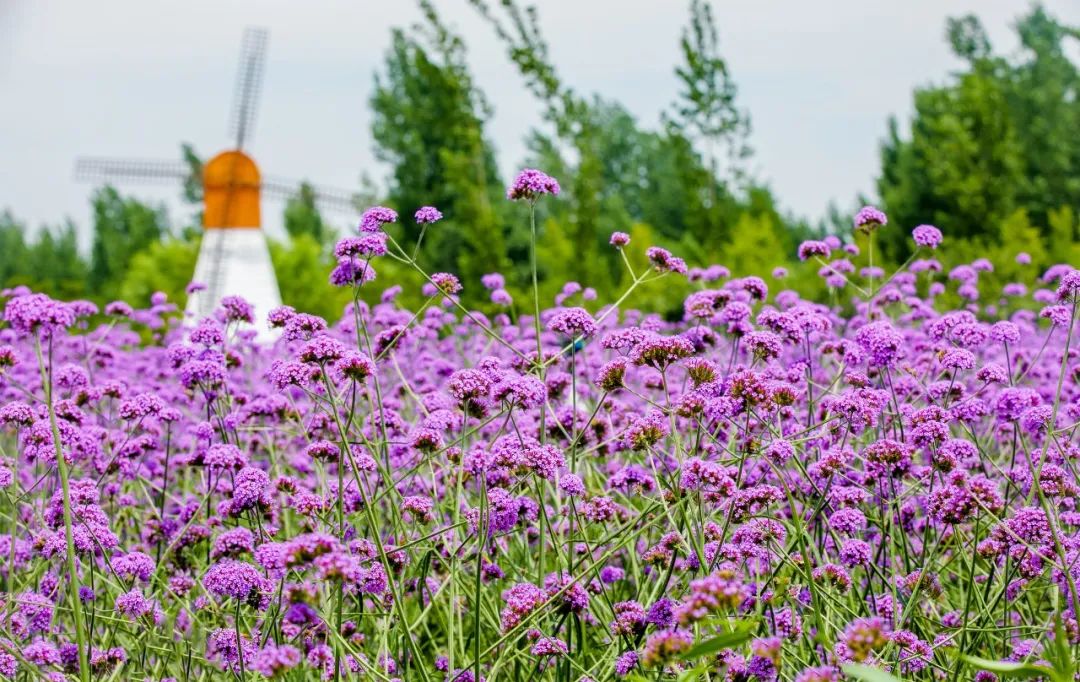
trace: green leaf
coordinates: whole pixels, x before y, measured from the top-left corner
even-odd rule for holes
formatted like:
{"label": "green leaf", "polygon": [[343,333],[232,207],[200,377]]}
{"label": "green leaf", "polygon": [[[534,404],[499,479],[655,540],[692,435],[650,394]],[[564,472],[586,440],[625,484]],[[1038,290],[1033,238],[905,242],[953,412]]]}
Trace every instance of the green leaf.
{"label": "green leaf", "polygon": [[893,675],[881,669],[859,664],[845,664],[842,667],[844,673],[857,680],[864,682],[901,682],[901,680]]}
{"label": "green leaf", "polygon": [[1075,665],[1072,655],[1072,650],[1068,643],[1068,637],[1064,627],[1064,623],[1060,612],[1055,612],[1053,645],[1054,657],[1053,661],[1055,669],[1063,679],[1072,680],[1075,673]]}
{"label": "green leaf", "polygon": [[699,679],[708,669],[707,665],[702,664],[681,673],[677,678],[677,682],[693,682]]}
{"label": "green leaf", "polygon": [[995,661],[967,655],[960,657],[969,664],[977,668],[989,671],[1004,677],[1017,678],[1048,677],[1054,680],[1058,677],[1052,669],[1034,664],[1003,661]]}
{"label": "green leaf", "polygon": [[737,627],[735,630],[721,634],[710,639],[699,642],[680,656],[682,660],[693,659],[712,654],[727,648],[735,647],[749,640],[752,635],[749,627]]}

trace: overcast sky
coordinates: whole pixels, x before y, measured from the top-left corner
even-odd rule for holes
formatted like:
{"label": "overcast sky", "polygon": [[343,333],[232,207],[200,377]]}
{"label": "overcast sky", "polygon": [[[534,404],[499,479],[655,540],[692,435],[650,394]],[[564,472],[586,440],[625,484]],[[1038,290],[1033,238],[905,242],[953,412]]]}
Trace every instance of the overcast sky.
{"label": "overcast sky", "polygon": [[[249,24],[270,30],[267,70],[251,150],[264,172],[350,189],[363,172],[380,181],[387,171],[374,161],[367,102],[394,26],[409,26],[419,14],[410,0],[296,1],[189,0],[185,2],[0,0],[0,205],[35,227],[72,218],[84,232],[90,221],[89,187],[73,181],[73,161],[79,154],[177,159],[181,141],[191,142],[206,157],[228,146],[227,122],[242,29]],[[740,103],[752,113],[755,173],[774,188],[784,209],[801,216],[820,218],[831,199],[846,207],[858,192],[872,193],[879,145],[890,113],[907,119],[914,86],[943,81],[958,66],[944,41],[944,18],[974,11],[981,17],[997,50],[1012,52],[1018,48],[1010,25],[1029,4],[1003,0],[816,0],[714,0],[723,51],[740,89]],[[645,124],[653,126],[678,91],[673,72],[687,3],[682,0],[543,0],[537,3],[552,57],[564,78],[580,92],[596,92],[623,103]],[[524,135],[538,121],[537,108],[489,30],[463,0],[437,0],[437,7],[465,37],[476,79],[496,109],[488,132],[498,148],[500,166],[507,175],[525,158]],[[175,223],[186,219],[190,211],[179,202],[179,188],[124,186],[125,192],[166,204]],[[1080,1],[1048,0],[1045,4],[1060,19],[1080,25]],[[267,202],[263,219],[271,233],[280,233],[280,206]]]}

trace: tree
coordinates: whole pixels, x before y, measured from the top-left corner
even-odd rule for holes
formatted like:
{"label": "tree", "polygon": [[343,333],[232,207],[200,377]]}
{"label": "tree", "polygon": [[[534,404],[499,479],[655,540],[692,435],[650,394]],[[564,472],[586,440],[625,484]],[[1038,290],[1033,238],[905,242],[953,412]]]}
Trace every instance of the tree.
{"label": "tree", "polygon": [[301,182],[296,194],[289,198],[284,209],[284,226],[290,238],[296,239],[302,235],[310,236],[318,245],[327,245],[332,239],[332,231],[324,222],[316,202],[316,195],[311,183]]}
{"label": "tree", "polygon": [[117,297],[128,266],[133,256],[168,234],[167,219],[163,208],[148,206],[133,199],[121,197],[114,188],[107,186],[95,192],[92,200],[94,217],[94,223],[88,283],[90,290],[97,299],[103,300]]}
{"label": "tree", "polygon": [[892,220],[901,229],[882,232],[886,254],[900,260],[908,252],[907,232],[918,223],[932,222],[945,230],[947,236],[970,241],[1000,238],[1018,244],[1017,236],[998,229],[1020,209],[1044,242],[1052,237],[1051,216],[1062,207],[1080,204],[1080,140],[1074,132],[1080,127],[1080,71],[1067,55],[1066,44],[1080,35],[1076,28],[1064,26],[1037,5],[1015,25],[1024,51],[1012,59],[996,55],[979,21],[971,15],[948,21],[946,33],[955,54],[966,62],[966,68],[943,85],[920,88],[915,93],[915,112],[906,137],[892,118],[882,150],[878,191]]}
{"label": "tree", "polygon": [[[1080,125],[1080,71],[1065,53],[1066,39],[1077,39],[1077,32],[1051,18],[1041,6],[1036,6],[1031,13],[1019,21],[1016,26],[1026,58],[1004,72],[1007,106],[1016,123],[1017,137],[1024,152],[1022,160],[1025,179],[1019,199],[1029,211],[1034,223],[1046,229],[1050,211],[1062,206],[1080,206],[1080,139],[1076,136]],[[1072,47],[1080,47],[1079,40]]]}
{"label": "tree", "polygon": [[952,47],[954,54],[972,64],[978,63],[988,59],[992,53],[990,42],[985,30],[976,16],[970,14],[957,18],[948,18],[946,22],[946,33],[948,41]]}
{"label": "tree", "polygon": [[28,260],[29,247],[26,242],[25,228],[10,212],[5,210],[0,216],[0,284],[7,287],[22,283],[19,279],[28,275]]}
{"label": "tree", "polygon": [[79,252],[77,234],[74,224],[69,222],[60,227],[40,229],[34,240],[28,240],[24,225],[18,222],[11,213],[0,213],[0,285],[7,287],[23,285],[55,297],[67,299],[82,298],[91,294],[87,289],[87,263]]}
{"label": "tree", "polygon": [[131,258],[119,288],[120,297],[132,304],[145,306],[153,293],[160,291],[166,293],[170,301],[183,308],[186,304],[187,297],[186,288],[192,279],[200,247],[200,239],[171,238],[152,243]]}
{"label": "tree", "polygon": [[[704,0],[690,0],[690,23],[684,30],[680,45],[684,63],[676,68],[675,73],[682,87],[679,98],[673,105],[674,113],[672,123],[680,128],[688,137],[704,142],[706,164],[714,178],[740,181],[745,178],[744,161],[752,154],[748,142],[750,123],[748,114],[736,105],[737,89],[719,49],[718,32],[710,3]],[[722,172],[717,158],[718,150],[726,157],[727,166]],[[715,203],[715,188],[708,197]]]}
{"label": "tree", "polygon": [[203,197],[203,183],[202,178],[204,162],[195,150],[193,145],[189,143],[182,143],[181,148],[182,158],[189,168],[189,173],[183,182],[183,196],[188,203],[201,205]]}
{"label": "tree", "polygon": [[976,236],[997,225],[1017,207],[1020,188],[1023,183],[1023,153],[1014,122],[1006,105],[1006,95],[1003,85],[991,75],[976,72],[963,74],[953,86],[924,88],[916,91],[910,140],[901,140],[895,120],[890,122],[889,137],[882,149],[882,174],[877,184],[894,228],[881,232],[883,252],[894,259],[901,259],[907,246],[907,233],[920,223],[934,223],[951,237],[968,238]]}
{"label": "tree", "polygon": [[399,210],[404,245],[412,246],[421,232],[411,215],[421,205],[434,205],[442,211],[446,219],[425,232],[424,249],[418,258],[432,270],[456,270],[466,286],[465,297],[477,296],[480,275],[507,267],[505,223],[501,213],[503,184],[499,181],[493,148],[483,129],[491,110],[472,80],[465,58],[465,46],[460,37],[448,30],[427,0],[420,2],[425,21],[408,32],[395,29],[383,73],[376,76],[376,88],[370,102],[374,113],[373,131],[377,157],[391,166],[388,202]]}
{"label": "tree", "polygon": [[[786,228],[788,222],[776,211],[769,189],[749,183],[740,197],[719,176],[718,164],[704,159],[695,142],[708,149],[721,145],[736,150],[734,157],[745,159],[748,118],[735,107],[735,88],[718,49],[715,26],[708,6],[702,2],[691,3],[692,17],[683,44],[687,65],[677,72],[686,90],[673,115],[659,130],[644,129],[619,103],[576,92],[561,79],[551,60],[534,9],[504,0],[497,11],[484,0],[469,0],[504,44],[530,92],[538,99],[546,126],[529,136],[530,163],[559,177],[563,190],[557,201],[542,203],[543,240],[566,241],[575,257],[548,263],[542,275],[557,281],[575,280],[609,295],[624,266],[607,243],[610,232],[646,228],[643,233],[660,237],[659,241],[703,263],[723,255],[744,212]],[[673,290],[665,307],[674,308],[682,304]],[[739,164],[731,162],[726,169],[735,174]]]}

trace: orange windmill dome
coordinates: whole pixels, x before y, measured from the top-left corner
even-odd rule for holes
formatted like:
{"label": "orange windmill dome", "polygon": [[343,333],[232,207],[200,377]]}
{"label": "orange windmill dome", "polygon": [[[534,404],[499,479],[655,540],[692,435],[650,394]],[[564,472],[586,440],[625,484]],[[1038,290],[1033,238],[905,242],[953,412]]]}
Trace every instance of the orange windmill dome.
{"label": "orange windmill dome", "polygon": [[259,228],[261,224],[260,207],[260,193],[261,177],[257,166],[252,158],[238,149],[220,153],[207,162],[203,170],[204,205],[203,226],[209,228]]}

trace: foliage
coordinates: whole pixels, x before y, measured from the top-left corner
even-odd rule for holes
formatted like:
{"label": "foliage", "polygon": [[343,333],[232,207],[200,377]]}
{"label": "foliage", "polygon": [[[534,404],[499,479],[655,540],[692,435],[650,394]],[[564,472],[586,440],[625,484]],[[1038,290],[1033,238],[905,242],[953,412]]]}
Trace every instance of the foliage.
{"label": "foliage", "polygon": [[133,256],[141,250],[162,239],[169,231],[166,215],[163,208],[152,208],[133,199],[125,199],[113,188],[108,186],[95,193],[93,198],[94,228],[89,267],[88,288],[102,298],[113,299],[119,294],[118,284],[122,279]]}
{"label": "foliage", "polygon": [[477,282],[481,275],[507,266],[506,227],[494,205],[502,191],[492,146],[484,132],[484,124],[490,113],[486,100],[474,85],[465,60],[465,44],[443,24],[430,2],[420,2],[426,22],[409,31],[395,30],[383,74],[378,74],[371,104],[374,115],[373,130],[377,156],[391,166],[387,203],[399,210],[404,240],[414,242],[421,229],[412,221],[412,213],[426,203],[439,207],[447,219],[426,233],[425,241],[434,247],[425,256],[434,270],[454,271],[469,282]]}
{"label": "foliage", "polygon": [[296,239],[302,236],[309,237],[316,244],[321,246],[329,244],[333,239],[333,229],[325,224],[316,202],[316,194],[312,185],[307,182],[301,182],[296,194],[288,199],[284,211],[284,227],[290,238]]}
{"label": "foliage", "polygon": [[11,212],[0,213],[0,287],[28,286],[34,289],[48,291],[54,295],[75,298],[84,296],[88,267],[79,252],[76,228],[71,222],[60,228],[44,228],[38,232],[35,239],[28,241],[25,226],[15,220]]}
{"label": "foliage", "polygon": [[[1051,254],[1073,246],[1051,224],[1051,214],[1080,203],[1080,141],[1074,133],[1080,123],[1080,72],[1066,54],[1066,46],[1077,41],[1077,31],[1056,21],[1037,5],[1016,24],[1023,50],[1015,60],[996,55],[979,21],[973,15],[951,20],[946,31],[954,52],[968,66],[947,83],[918,89],[914,97],[915,112],[906,136],[893,118],[881,151],[882,168],[877,187],[889,213],[902,227],[910,228],[920,223],[932,223],[961,239],[996,240],[995,233],[1017,210],[1024,210]],[[885,242],[886,252],[896,260],[906,255],[902,241],[894,238]],[[1020,242],[1013,234],[1004,236],[1013,243]]]}
{"label": "foliage", "polygon": [[201,239],[188,240],[173,238],[154,243],[133,256],[120,286],[121,299],[144,305],[155,292],[164,292],[168,299],[182,308],[185,304],[187,298],[186,287],[191,281],[199,251]]}
{"label": "foliage", "polygon": [[674,123],[687,133],[704,139],[707,150],[705,154],[707,167],[715,178],[721,177],[716,151],[717,145],[727,158],[728,165],[724,176],[737,181],[746,177],[742,162],[752,154],[747,141],[750,131],[749,115],[736,105],[737,88],[719,49],[718,32],[710,3],[704,0],[691,0],[689,25],[684,30],[680,45],[684,65],[676,68],[676,75],[682,87],[679,100],[674,106],[675,114]]}

